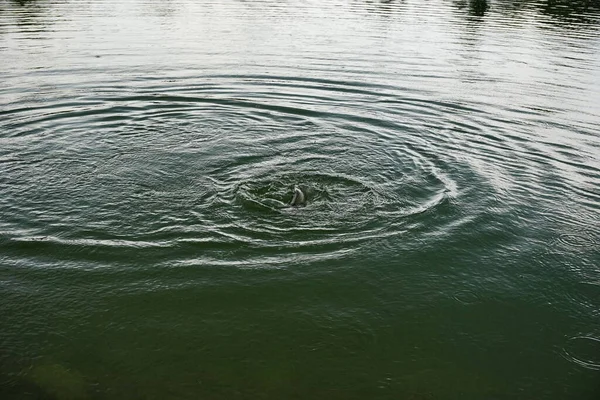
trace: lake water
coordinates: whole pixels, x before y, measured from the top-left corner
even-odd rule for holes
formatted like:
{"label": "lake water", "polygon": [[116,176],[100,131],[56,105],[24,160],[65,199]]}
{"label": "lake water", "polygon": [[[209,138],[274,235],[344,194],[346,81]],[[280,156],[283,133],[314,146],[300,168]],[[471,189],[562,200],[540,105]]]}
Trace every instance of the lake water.
{"label": "lake water", "polygon": [[[410,0],[382,1],[338,0],[244,1],[240,0],[0,1],[0,399],[597,399],[600,394],[600,9],[598,1]],[[306,194],[306,205],[288,208],[295,185]]]}

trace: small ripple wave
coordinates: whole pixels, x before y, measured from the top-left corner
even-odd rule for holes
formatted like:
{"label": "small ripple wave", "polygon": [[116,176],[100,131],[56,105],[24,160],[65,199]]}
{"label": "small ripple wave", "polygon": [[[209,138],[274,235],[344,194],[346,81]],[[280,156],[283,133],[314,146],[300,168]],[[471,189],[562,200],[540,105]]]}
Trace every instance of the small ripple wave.
{"label": "small ripple wave", "polygon": [[600,370],[600,338],[596,335],[587,334],[583,335],[580,335],[569,338],[563,348],[563,356],[568,360],[586,369]]}

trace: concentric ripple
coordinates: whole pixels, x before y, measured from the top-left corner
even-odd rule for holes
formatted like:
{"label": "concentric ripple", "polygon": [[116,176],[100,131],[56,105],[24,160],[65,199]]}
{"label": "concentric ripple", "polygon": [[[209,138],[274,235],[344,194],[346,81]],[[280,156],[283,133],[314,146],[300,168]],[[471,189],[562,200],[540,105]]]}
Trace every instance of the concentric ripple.
{"label": "concentric ripple", "polygon": [[[5,163],[10,171],[13,226],[29,226],[25,233],[11,234],[10,224],[5,232],[15,242],[44,238],[45,245],[75,245],[85,255],[88,243],[112,252],[127,243],[156,244],[156,248],[187,249],[173,263],[221,264],[222,254],[231,254],[234,261],[242,257],[245,264],[265,265],[262,250],[310,254],[311,259],[358,251],[365,242],[375,243],[423,226],[429,232],[457,222],[450,214],[439,220],[434,209],[457,196],[457,184],[441,154],[422,136],[428,132],[414,124],[393,123],[394,113],[374,119],[352,104],[340,106],[346,92],[359,91],[365,96],[383,97],[346,81],[329,81],[327,87],[312,86],[299,79],[263,79],[232,76],[218,88],[187,82],[183,91],[148,95],[144,92],[166,91],[152,82],[136,96],[114,94],[89,107],[84,113],[65,109],[62,103],[37,115],[31,109],[28,124],[14,124],[12,138],[6,138]],[[308,197],[304,207],[288,207],[293,187],[299,185]],[[280,100],[275,107],[269,99],[252,99],[248,94],[264,85],[273,87],[268,97]],[[24,152],[18,147],[21,140],[33,135],[33,147]],[[287,98],[287,90],[304,90],[310,86],[308,94]],[[203,243],[202,259],[192,255],[197,243]],[[36,131],[46,131],[45,140],[37,140]],[[322,103],[318,108],[306,109],[308,103]],[[414,106],[428,107],[417,100],[409,100]],[[337,103],[337,112],[328,111]],[[429,217],[416,217],[431,211]],[[116,117],[126,112],[127,118]]]}
{"label": "concentric ripple", "polygon": [[[361,243],[404,233],[412,222],[411,217],[432,209],[455,194],[456,188],[451,179],[444,175],[424,156],[402,143],[394,143],[376,133],[361,136],[348,129],[348,121],[343,121],[347,129],[312,123],[308,120],[289,126],[278,126],[269,122],[270,132],[261,127],[241,131],[232,130],[227,138],[214,145],[209,153],[217,155],[211,163],[218,166],[209,176],[217,193],[216,211],[206,214],[207,221],[221,237],[256,249],[257,263],[261,263],[260,249],[277,249],[283,255],[290,252],[309,253],[313,260],[316,254],[328,258],[331,252],[340,252],[344,254],[361,249]],[[308,200],[303,207],[288,207],[294,186],[301,187]],[[239,149],[228,158],[221,157],[229,148]],[[371,140],[380,140],[388,145],[372,145]],[[279,119],[278,112],[270,116],[274,121]]]}

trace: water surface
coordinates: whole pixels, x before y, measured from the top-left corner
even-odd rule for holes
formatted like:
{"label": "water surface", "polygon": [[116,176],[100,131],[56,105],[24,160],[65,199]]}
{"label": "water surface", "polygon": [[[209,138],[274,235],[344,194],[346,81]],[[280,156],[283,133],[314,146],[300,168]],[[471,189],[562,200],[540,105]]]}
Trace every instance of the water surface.
{"label": "water surface", "polygon": [[[599,392],[600,331],[600,7],[595,1],[232,1],[0,1],[0,397],[52,399],[595,399]],[[296,184],[308,195],[305,207],[287,207]]]}

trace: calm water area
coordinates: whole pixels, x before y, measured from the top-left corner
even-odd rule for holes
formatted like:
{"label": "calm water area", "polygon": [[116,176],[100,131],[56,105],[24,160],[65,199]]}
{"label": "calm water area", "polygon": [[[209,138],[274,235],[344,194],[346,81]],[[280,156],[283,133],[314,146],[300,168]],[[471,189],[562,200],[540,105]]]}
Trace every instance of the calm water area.
{"label": "calm water area", "polygon": [[[0,0],[0,399],[89,400],[120,399],[358,399],[439,400],[511,399],[594,400],[600,398],[600,3],[596,0],[137,0],[123,1],[59,0],[22,1]],[[303,205],[289,206],[295,186],[307,197]]]}

